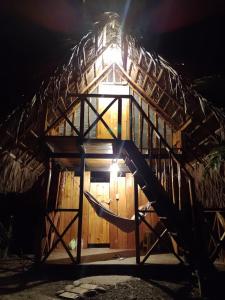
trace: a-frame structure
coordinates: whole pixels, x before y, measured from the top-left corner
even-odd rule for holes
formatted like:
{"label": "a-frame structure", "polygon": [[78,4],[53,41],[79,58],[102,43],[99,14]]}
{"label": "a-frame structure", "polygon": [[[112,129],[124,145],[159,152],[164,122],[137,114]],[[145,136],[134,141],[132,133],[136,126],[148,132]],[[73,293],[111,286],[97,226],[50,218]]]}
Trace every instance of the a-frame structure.
{"label": "a-frame structure", "polygon": [[[140,218],[157,238],[147,252],[142,262],[146,260],[164,235],[168,234],[172,241],[174,254],[179,258],[180,250],[195,268],[202,270],[210,265],[210,259],[201,236],[202,213],[199,209],[200,203],[204,208],[204,199],[200,199],[196,192],[193,163],[203,164],[202,159],[217,141],[224,138],[224,113],[213,106],[182,81],[180,77],[170,65],[160,57],[150,54],[142,48],[134,38],[124,33],[117,15],[109,14],[89,33],[74,48],[67,64],[59,68],[33,99],[32,103],[15,111],[1,127],[2,131],[6,133],[2,145],[2,161],[5,166],[1,172],[3,178],[1,190],[23,191],[29,189],[42,173],[48,174],[45,188],[46,192],[43,204],[43,212],[45,216],[45,231],[40,248],[40,258],[44,262],[60,241],[74,263],[79,263],[81,259],[82,238],[87,234],[82,226],[87,207],[83,191],[90,189],[87,171],[107,170],[113,159],[119,161],[122,172],[131,173],[134,179],[132,196],[136,223],[135,237],[136,261],[140,264]],[[65,207],[61,195],[61,187],[65,183],[66,171],[75,172],[78,188],[73,188],[74,196],[74,206]],[[143,215],[149,211],[139,208],[140,193],[143,193],[151,205],[151,209],[157,214],[162,226],[162,232],[156,231]],[[74,225],[73,234],[77,233],[77,256],[73,257],[64,236]],[[110,191],[110,210],[116,208],[118,213],[117,192],[113,187]],[[61,214],[70,214],[70,219],[60,232],[58,226]],[[224,232],[219,238],[213,253],[213,259],[223,245]],[[224,222],[222,206],[215,206],[213,212]],[[13,179],[19,176],[19,182],[11,179],[12,184],[5,185],[9,177]],[[110,185],[114,186],[114,181],[117,174],[111,174]],[[109,233],[115,233],[113,226]]]}

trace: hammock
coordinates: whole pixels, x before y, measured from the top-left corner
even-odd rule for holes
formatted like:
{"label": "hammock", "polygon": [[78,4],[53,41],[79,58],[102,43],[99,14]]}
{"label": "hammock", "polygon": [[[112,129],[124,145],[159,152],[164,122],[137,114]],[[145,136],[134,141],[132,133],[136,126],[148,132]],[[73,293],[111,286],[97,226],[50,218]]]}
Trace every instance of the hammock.
{"label": "hammock", "polygon": [[[84,193],[87,199],[99,217],[103,218],[107,221],[114,225],[123,231],[128,233],[133,231],[134,229],[135,231],[135,220],[133,216],[131,219],[123,217],[121,217],[117,215],[108,209],[103,206],[96,198],[89,193],[90,192],[85,191]],[[146,209],[149,209],[149,204],[147,204]],[[139,217],[139,222],[141,222],[141,220]],[[143,213],[144,216],[147,213]]]}

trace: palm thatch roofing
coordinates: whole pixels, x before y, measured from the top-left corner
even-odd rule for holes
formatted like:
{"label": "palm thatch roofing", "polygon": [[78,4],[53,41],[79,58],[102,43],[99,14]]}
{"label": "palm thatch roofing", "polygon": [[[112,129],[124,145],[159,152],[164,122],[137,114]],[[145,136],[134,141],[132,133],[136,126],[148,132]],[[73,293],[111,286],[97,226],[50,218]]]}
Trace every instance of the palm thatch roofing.
{"label": "palm thatch roofing", "polygon": [[[195,158],[202,158],[216,145],[224,141],[225,133],[225,115],[223,111],[215,106],[195,91],[169,63],[160,56],[143,48],[137,39],[124,31],[118,15],[113,13],[105,13],[100,21],[94,24],[93,28],[83,37],[79,43],[72,48],[70,58],[62,65],[57,68],[52,76],[44,82],[31,101],[15,109],[0,125],[1,138],[0,151],[0,192],[4,193],[11,192],[23,192],[29,190],[46,168],[46,150],[42,143],[42,138],[49,126],[59,118],[60,112],[68,109],[73,101],[68,95],[72,93],[91,93],[113,65],[107,59],[107,49],[118,47],[121,51],[121,56],[115,66],[118,70],[135,90],[146,99],[153,109],[176,131],[182,131],[183,147],[189,151],[195,153]],[[189,160],[195,161],[193,155]]]}

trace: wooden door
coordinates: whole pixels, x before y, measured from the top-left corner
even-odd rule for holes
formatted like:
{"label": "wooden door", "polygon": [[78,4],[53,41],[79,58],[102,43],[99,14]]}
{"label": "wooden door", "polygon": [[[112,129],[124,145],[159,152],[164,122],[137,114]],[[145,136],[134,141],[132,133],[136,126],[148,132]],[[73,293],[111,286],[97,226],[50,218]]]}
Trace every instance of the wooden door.
{"label": "wooden door", "polygon": [[[109,244],[109,223],[102,218],[99,217],[96,213],[94,209],[90,206],[89,209],[89,227],[88,240],[88,244]],[[90,193],[107,208],[109,208],[109,203],[108,205],[109,197],[109,183],[91,183],[90,188]]]}

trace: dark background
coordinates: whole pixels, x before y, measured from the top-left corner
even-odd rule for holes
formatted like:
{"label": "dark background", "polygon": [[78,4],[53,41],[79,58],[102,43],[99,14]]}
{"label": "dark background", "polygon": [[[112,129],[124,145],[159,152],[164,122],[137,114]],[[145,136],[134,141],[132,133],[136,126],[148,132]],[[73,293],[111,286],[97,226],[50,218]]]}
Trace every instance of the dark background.
{"label": "dark background", "polygon": [[125,25],[131,33],[140,39],[144,47],[149,51],[154,50],[172,63],[175,68],[185,76],[209,99],[220,106],[224,106],[224,81],[225,65],[224,58],[225,48],[223,41],[225,34],[225,0],[82,0],[1,0],[0,9],[0,39],[1,43],[0,50],[0,77],[1,103],[0,120],[6,116],[11,110],[19,104],[30,99],[40,85],[43,79],[47,78],[55,68],[63,59],[69,51],[90,28],[93,21],[97,20],[100,14],[105,11],[115,11],[119,13],[124,21]]}

